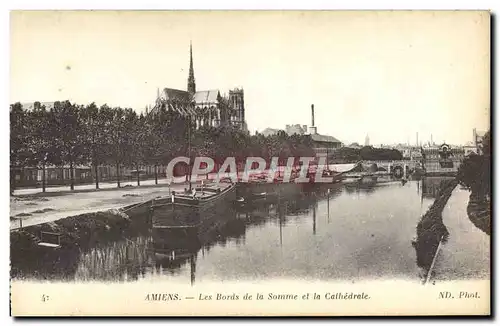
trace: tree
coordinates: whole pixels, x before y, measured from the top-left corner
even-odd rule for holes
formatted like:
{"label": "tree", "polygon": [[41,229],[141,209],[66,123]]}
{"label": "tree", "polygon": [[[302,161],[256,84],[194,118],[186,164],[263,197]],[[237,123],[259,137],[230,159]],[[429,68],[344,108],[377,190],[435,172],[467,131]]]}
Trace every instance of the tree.
{"label": "tree", "polygon": [[334,160],[340,162],[340,163],[355,162],[361,160],[360,151],[360,149],[348,147],[341,147],[335,151],[334,158]]}
{"label": "tree", "polygon": [[371,146],[365,146],[360,149],[360,158],[363,160],[380,160],[384,161],[397,160],[402,160],[403,156],[401,152],[395,149],[375,148]]}
{"label": "tree", "polygon": [[127,131],[126,137],[127,141],[125,146],[130,150],[126,151],[130,166],[135,166],[137,181],[137,185],[140,186],[140,165],[146,161],[145,156],[146,152],[145,150],[146,142],[146,138],[148,134],[145,129],[146,125],[145,123],[145,119],[143,115],[138,116],[134,110],[130,109],[125,109],[125,128],[128,132]]}
{"label": "tree", "polygon": [[491,158],[490,131],[488,131],[483,138],[483,150],[481,155],[472,154],[463,161],[458,170],[457,174],[457,178],[460,184],[471,190],[473,196],[480,198],[485,198],[489,196],[491,192]]}
{"label": "tree", "polygon": [[57,145],[57,131],[56,127],[52,122],[54,118],[53,110],[47,111],[45,106],[42,106],[39,102],[35,102],[33,109],[29,114],[29,118],[28,122],[30,133],[28,140],[29,147],[31,152],[31,156],[29,162],[30,165],[42,168],[42,192],[45,192],[46,186],[46,164],[61,165],[62,161],[60,149]]}
{"label": "tree", "polygon": [[143,150],[147,163],[154,165],[154,172],[155,184],[158,184],[158,164],[161,163],[161,156],[162,142],[163,138],[161,135],[161,128],[156,119],[146,115],[144,123],[145,141]]}
{"label": "tree", "polygon": [[120,170],[122,165],[125,160],[127,148],[127,136],[126,138],[127,131],[125,125],[125,111],[120,108],[114,108],[112,111],[113,115],[109,127],[109,151],[108,162],[116,165],[116,169],[117,179],[117,187],[120,188]]}
{"label": "tree", "polygon": [[81,163],[85,161],[84,150],[84,134],[82,131],[82,121],[80,115],[81,108],[78,106],[67,101],[62,102],[55,102],[53,110],[51,110],[51,116],[50,125],[54,127],[54,134],[55,148],[60,155],[62,164],[69,164],[70,174],[70,189],[74,191],[75,180],[74,169],[76,164]]}
{"label": "tree", "polygon": [[81,114],[81,118],[83,126],[82,129],[84,136],[83,138],[85,151],[85,160],[93,165],[94,170],[96,189],[99,189],[99,165],[104,159],[104,149],[106,142],[106,136],[109,125],[106,120],[110,116],[102,113],[110,109],[105,105],[99,109],[94,102],[84,107],[82,109]]}
{"label": "tree", "polygon": [[488,158],[491,154],[491,139],[490,130],[488,130],[485,134],[483,138],[482,145],[482,149],[483,155],[487,156]]}
{"label": "tree", "polygon": [[28,144],[29,130],[29,117],[27,112],[23,108],[21,104],[18,102],[10,106],[10,184],[10,193],[12,194],[16,187],[16,171],[20,166],[21,170],[27,163],[30,157],[30,152]]}

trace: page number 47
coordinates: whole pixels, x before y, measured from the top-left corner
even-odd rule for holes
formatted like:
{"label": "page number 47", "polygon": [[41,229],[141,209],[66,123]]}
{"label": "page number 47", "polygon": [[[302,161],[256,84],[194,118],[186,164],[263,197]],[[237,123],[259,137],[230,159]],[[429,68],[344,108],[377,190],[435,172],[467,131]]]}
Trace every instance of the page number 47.
{"label": "page number 47", "polygon": [[43,303],[44,302],[45,302],[49,300],[49,296],[44,294],[43,294],[41,298]]}

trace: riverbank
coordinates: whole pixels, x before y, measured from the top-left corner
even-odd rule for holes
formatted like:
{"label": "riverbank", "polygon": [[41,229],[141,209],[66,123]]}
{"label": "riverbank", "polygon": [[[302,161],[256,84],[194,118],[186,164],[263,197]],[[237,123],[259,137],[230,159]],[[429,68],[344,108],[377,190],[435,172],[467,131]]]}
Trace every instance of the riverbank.
{"label": "riverbank", "polygon": [[489,235],[490,235],[491,231],[491,201],[486,198],[479,196],[473,192],[469,195],[469,202],[467,206],[467,213],[471,222],[478,228],[482,231]]}
{"label": "riverbank", "polygon": [[428,210],[422,217],[417,226],[417,235],[413,244],[415,248],[417,257],[417,265],[424,270],[426,275],[431,267],[431,266],[438,247],[441,241],[445,242],[449,234],[447,229],[443,221],[442,213],[453,191],[459,183],[456,179],[442,181],[439,191],[434,202]]}
{"label": "riverbank", "polygon": [[449,233],[446,243],[442,244],[435,260],[434,266],[432,270],[432,281],[441,282],[453,280],[490,280],[490,259],[491,247],[490,236],[472,223],[471,219],[467,217],[467,207],[469,203],[470,192],[460,187],[456,187],[446,205],[442,213],[443,221]]}
{"label": "riverbank", "polygon": [[81,192],[62,192],[47,194],[42,194],[18,196],[10,196],[10,229],[12,230],[37,224],[46,223],[73,216],[104,211],[111,209],[118,209],[127,206],[150,200],[159,196],[169,195],[172,190],[179,191],[187,187],[182,184],[177,184],[172,186],[164,185],[153,187],[149,186],[116,188],[115,189],[97,190]]}
{"label": "riverbank", "polygon": [[[78,256],[77,252],[85,251],[97,245],[126,237],[131,232],[137,233],[145,227],[144,220],[135,220],[128,215],[117,209],[83,214],[60,219],[56,221],[34,225],[10,231],[11,277],[22,277],[18,268],[21,267],[25,270],[38,269],[40,261],[53,261],[52,268],[57,268],[61,266],[76,265],[74,261]],[[58,248],[38,245],[41,241],[59,245]]]}

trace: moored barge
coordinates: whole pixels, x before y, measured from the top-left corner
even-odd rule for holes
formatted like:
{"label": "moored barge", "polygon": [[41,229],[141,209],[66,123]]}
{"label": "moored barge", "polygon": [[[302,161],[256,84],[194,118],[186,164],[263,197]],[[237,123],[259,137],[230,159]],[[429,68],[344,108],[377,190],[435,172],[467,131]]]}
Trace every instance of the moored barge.
{"label": "moored barge", "polygon": [[[204,235],[224,224],[229,220],[236,216],[231,213],[236,197],[236,183],[231,183],[222,182],[217,184],[202,185],[194,188],[191,192],[175,193],[173,191],[170,197],[155,199],[151,205],[151,222],[153,239],[160,240],[154,242],[164,244],[165,248],[171,248],[172,245],[186,247],[198,247],[203,240]],[[155,248],[160,251],[163,248]]]}

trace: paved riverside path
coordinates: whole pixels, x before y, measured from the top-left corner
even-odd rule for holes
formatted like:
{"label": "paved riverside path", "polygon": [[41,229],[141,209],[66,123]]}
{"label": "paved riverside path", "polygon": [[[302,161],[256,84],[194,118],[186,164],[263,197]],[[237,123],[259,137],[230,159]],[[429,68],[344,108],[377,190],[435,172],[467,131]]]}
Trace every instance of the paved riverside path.
{"label": "paved riverside path", "polygon": [[[35,188],[26,188],[18,189],[14,190],[14,196],[27,195],[31,195],[35,194],[42,193],[42,187]],[[63,192],[71,192],[69,184],[62,186],[46,186],[46,193]],[[86,184],[80,185],[76,184],[74,188],[74,192],[89,190],[96,190],[95,183],[90,184]],[[99,189],[103,190],[117,188],[117,181],[109,182],[99,182]],[[150,179],[148,180],[141,180],[140,182],[141,186],[150,186],[155,185],[155,179]],[[137,181],[133,180],[131,181],[121,181],[120,183],[121,187],[128,186],[137,186]],[[163,179],[158,179],[158,185],[168,185],[171,181],[163,177]]]}
{"label": "paved riverside path", "polygon": [[477,279],[490,280],[490,237],[474,225],[470,220],[467,214],[467,208],[470,192],[457,186],[453,192],[443,212],[443,221],[447,228],[449,233],[449,238],[447,242],[442,245],[437,257],[434,269],[434,275],[430,281],[467,280],[473,280]]}
{"label": "paved riverside path", "polygon": [[[133,187],[116,188],[116,183],[111,187],[102,187],[99,191],[90,187],[82,188],[75,187],[75,191],[71,191],[65,187],[58,187],[49,191],[45,194],[42,193],[40,188],[32,190],[31,193],[26,192],[22,195],[10,196],[10,230],[19,228],[21,224],[20,218],[22,218],[22,227],[54,221],[63,218],[88,213],[120,208],[125,206],[150,200],[159,196],[168,196],[172,190],[180,191],[188,186],[185,184],[177,184],[169,185],[165,183],[155,186],[141,183],[140,187]],[[154,185],[154,179],[151,183]]]}
{"label": "paved riverside path", "polygon": [[[117,182],[105,182],[99,183],[99,189],[95,189],[95,184],[76,185],[72,192],[68,186],[47,187],[44,194],[40,188],[19,189],[14,192],[14,196],[10,196],[10,230],[17,229],[22,225],[24,227],[53,221],[63,218],[82,214],[121,208],[125,206],[150,200],[157,197],[170,195],[172,191],[181,191],[188,187],[188,183],[171,183],[170,179],[164,178],[158,180],[158,185],[155,184],[155,180],[141,180],[138,187],[136,181],[121,182],[121,188],[117,188]],[[198,184],[203,180],[213,180],[217,179],[217,174],[211,174],[207,177],[202,175],[198,179]],[[192,179],[193,185],[196,180]],[[243,176],[240,172],[239,177]]]}
{"label": "paved riverside path", "polygon": [[[75,193],[96,190],[95,183],[90,184],[76,184],[72,192],[69,185],[59,186],[46,186],[46,193],[52,194],[53,193],[66,192]],[[186,182],[172,183],[171,178],[158,178],[158,185],[156,185],[154,179],[140,180],[140,185],[138,188],[145,186],[169,186],[171,184],[175,187],[182,189],[182,185],[186,186]],[[14,195],[18,196],[42,194],[42,190],[41,186],[36,188],[23,188],[14,190]],[[117,181],[107,182],[99,182],[99,190],[117,189]],[[120,182],[120,187],[137,187],[137,180],[126,180]],[[214,180],[218,177],[216,173],[210,173],[207,178],[206,174],[198,177],[198,183],[202,180]],[[238,178],[242,177],[244,173],[238,172]],[[178,180],[183,178],[181,176]]]}

